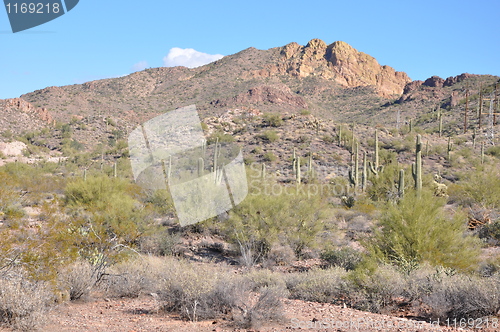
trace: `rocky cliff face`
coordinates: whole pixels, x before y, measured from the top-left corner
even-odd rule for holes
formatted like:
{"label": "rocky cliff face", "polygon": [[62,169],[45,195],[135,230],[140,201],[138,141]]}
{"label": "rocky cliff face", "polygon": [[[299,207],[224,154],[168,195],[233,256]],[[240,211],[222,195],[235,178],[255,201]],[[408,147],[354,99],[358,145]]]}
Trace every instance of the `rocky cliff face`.
{"label": "rocky cliff face", "polygon": [[12,99],[0,100],[0,132],[4,133],[9,132],[16,134],[38,130],[54,123],[54,119],[50,113],[46,108],[37,107],[30,103],[20,98],[14,98]]}
{"label": "rocky cliff face", "polygon": [[346,87],[374,86],[379,94],[385,97],[392,97],[403,94],[404,86],[412,80],[403,72],[398,72],[388,66],[381,66],[372,56],[358,51],[345,42],[338,41],[328,45],[320,39],[313,39],[304,47],[296,43],[290,43],[280,49],[281,57],[280,61],[265,68],[251,73],[256,77],[267,77],[279,74],[287,74],[296,77],[306,77],[311,75],[334,81]]}
{"label": "rocky cliff face", "polygon": [[20,98],[15,98],[11,99],[7,99],[3,101],[3,107],[28,114],[34,116],[40,120],[49,124],[50,124],[54,121],[51,115],[46,108],[41,108],[33,106],[32,104]]}

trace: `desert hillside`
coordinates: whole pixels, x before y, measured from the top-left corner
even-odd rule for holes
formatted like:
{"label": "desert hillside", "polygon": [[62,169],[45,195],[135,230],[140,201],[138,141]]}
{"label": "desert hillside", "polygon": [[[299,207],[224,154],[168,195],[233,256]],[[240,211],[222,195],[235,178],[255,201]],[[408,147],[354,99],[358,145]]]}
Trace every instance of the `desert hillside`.
{"label": "desert hillside", "polygon": [[[174,67],[150,68],[127,76],[39,90],[0,103],[0,323],[5,330],[110,331],[243,331],[328,330],[332,321],[359,321],[422,324],[421,330],[438,330],[428,323],[439,321],[440,331],[463,329],[497,331],[500,305],[500,153],[499,143],[500,77],[465,73],[443,79],[435,75],[421,82],[340,41],[329,44],[315,38],[305,46],[293,43],[265,50],[250,48],[198,68]],[[160,115],[195,104],[201,122],[194,127],[204,139],[181,158],[152,150],[162,139],[187,129],[177,123],[162,124]],[[202,222],[183,226],[179,206],[188,201],[200,211],[208,205],[218,212]],[[241,152],[240,172],[244,199],[235,203],[229,157]],[[189,179],[210,178],[210,194],[188,195],[199,188]],[[137,177],[136,147],[144,145],[146,165]],[[338,331],[372,331],[373,327],[340,326]],[[232,208],[220,209],[221,191],[228,192],[227,204]],[[134,178],[149,179],[150,186],[142,186]],[[174,185],[189,183],[181,194]],[[167,128],[155,136],[151,128]]]}

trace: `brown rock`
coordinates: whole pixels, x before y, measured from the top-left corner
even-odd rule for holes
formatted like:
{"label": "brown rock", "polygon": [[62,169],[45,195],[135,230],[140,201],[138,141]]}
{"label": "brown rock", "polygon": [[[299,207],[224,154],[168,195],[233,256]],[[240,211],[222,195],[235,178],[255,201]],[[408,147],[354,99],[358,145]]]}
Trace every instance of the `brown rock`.
{"label": "brown rock", "polygon": [[444,87],[451,86],[464,80],[471,77],[476,76],[467,73],[463,73],[463,74],[456,76],[452,77],[448,77],[445,81],[443,85]]}
{"label": "brown rock", "polygon": [[374,86],[380,95],[387,97],[394,95],[401,95],[406,84],[412,81],[404,72],[397,72],[389,66],[382,66],[371,56],[358,51],[345,42],[338,41],[328,45],[320,39],[313,39],[305,46],[301,46],[296,43],[291,43],[283,47],[280,52],[282,56],[282,63],[271,65],[254,73],[255,76],[266,77],[286,74],[297,77],[319,76],[325,79],[330,79],[346,87]]}
{"label": "brown rock", "polygon": [[419,80],[415,80],[407,84],[406,85],[403,93],[406,94],[416,90],[423,84],[423,81]]}
{"label": "brown rock", "polygon": [[445,80],[438,76],[433,76],[429,78],[423,83],[424,86],[433,87],[443,87]]}
{"label": "brown rock", "polygon": [[45,108],[39,108],[34,106],[30,103],[20,98],[14,98],[12,99],[6,99],[5,107],[14,108],[21,112],[35,115],[41,120],[47,123],[51,124],[55,121],[49,111]]}

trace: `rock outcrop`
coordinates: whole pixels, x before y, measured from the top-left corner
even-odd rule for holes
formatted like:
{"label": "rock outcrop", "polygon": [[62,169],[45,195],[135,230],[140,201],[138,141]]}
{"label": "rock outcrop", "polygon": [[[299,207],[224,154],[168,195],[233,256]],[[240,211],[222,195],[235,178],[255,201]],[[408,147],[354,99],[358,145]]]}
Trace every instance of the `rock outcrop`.
{"label": "rock outcrop", "polygon": [[280,49],[281,61],[276,64],[270,65],[263,69],[253,72],[254,76],[266,77],[285,74],[303,78],[310,76],[318,76],[325,79],[333,80],[339,84],[346,87],[374,86],[379,94],[386,97],[398,96],[402,94],[405,85],[412,80],[403,72],[398,72],[388,66],[381,66],[372,56],[358,51],[345,42],[338,41],[328,45],[320,39],[313,39],[304,47],[294,42],[286,45]]}
{"label": "rock outcrop", "polygon": [[5,99],[3,107],[17,110],[21,112],[36,116],[40,120],[49,124],[51,124],[55,121],[49,111],[45,108],[41,108],[33,106],[32,104],[20,98],[15,98],[11,99]]}

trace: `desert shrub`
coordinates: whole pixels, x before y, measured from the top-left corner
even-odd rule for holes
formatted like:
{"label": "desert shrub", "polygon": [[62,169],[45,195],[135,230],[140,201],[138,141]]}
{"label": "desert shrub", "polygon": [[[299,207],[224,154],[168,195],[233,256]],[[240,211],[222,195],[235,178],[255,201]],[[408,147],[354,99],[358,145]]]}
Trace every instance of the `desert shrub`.
{"label": "desert shrub", "polygon": [[497,295],[500,291],[500,281],[498,277],[482,278],[456,274],[454,275],[445,275],[440,278],[434,278],[432,285],[432,291],[427,295],[423,297],[423,302],[431,308],[430,316],[434,319],[438,318],[442,321],[457,319],[457,321],[479,318],[496,314],[500,308],[500,300]]}
{"label": "desert shrub", "polygon": [[264,323],[268,323],[272,321],[278,322],[283,320],[284,317],[282,309],[283,306],[280,298],[284,298],[288,296],[287,291],[280,287],[265,287],[260,289],[258,299],[254,305],[247,305],[247,308],[240,312],[239,317],[237,313],[235,320],[246,328],[259,328]]}
{"label": "desert shrub", "polygon": [[324,269],[316,269],[305,272],[289,274],[285,276],[286,285],[290,293],[290,298],[310,301],[328,303],[339,303],[350,293],[349,284],[345,278],[347,274],[343,268],[335,267],[334,268]]}
{"label": "desert shrub", "polygon": [[41,214],[45,216],[43,224],[35,228],[26,227],[25,223],[21,222],[18,228],[14,231],[10,228],[0,227],[0,266],[5,269],[15,267],[22,268],[25,274],[34,280],[41,281],[53,281],[57,278],[58,269],[62,266],[69,263],[74,260],[76,254],[71,237],[68,232],[68,224],[61,212],[60,205],[56,199],[44,203],[41,207]]}
{"label": "desert shrub", "polygon": [[488,208],[500,208],[500,170],[493,166],[471,172],[464,173],[459,183],[450,186],[449,191],[450,199],[457,202],[462,205],[467,206],[477,205]]}
{"label": "desert shrub", "polygon": [[335,142],[335,137],[331,135],[326,135],[326,134],[322,136],[322,140],[326,143],[329,143],[330,144]]}
{"label": "desert shrub", "polygon": [[269,266],[280,265],[289,265],[297,259],[297,258],[293,249],[290,245],[274,244],[276,245],[272,245],[268,253],[267,258],[266,264]]}
{"label": "desert shrub", "polygon": [[158,214],[165,215],[170,213],[174,210],[174,206],[173,201],[171,195],[169,191],[165,189],[160,189],[158,190],[152,190],[147,192],[144,201],[152,205],[154,209]]}
{"label": "desert shrub", "polygon": [[[225,306],[231,306],[231,303],[225,303],[227,299],[223,296],[231,294],[234,289],[225,292],[220,289],[216,289],[217,281],[220,281],[222,277],[222,271],[210,270],[204,266],[196,266],[183,262],[177,262],[166,271],[160,282],[159,295],[162,310],[176,312],[180,313],[182,317],[195,321],[199,319],[214,318],[226,310]],[[226,283],[229,289],[232,283]],[[216,308],[214,301],[218,301]]]}
{"label": "desert shrub", "polygon": [[261,134],[258,137],[267,142],[276,142],[279,138],[279,136],[276,131],[272,130],[269,130],[265,131]]}
{"label": "desert shrub", "polygon": [[151,254],[159,256],[168,256],[173,255],[177,252],[176,247],[180,242],[181,238],[181,234],[177,232],[172,232],[172,233],[167,230],[157,230],[150,235],[144,236],[140,239],[140,251],[147,254]]}
{"label": "desert shrub", "polygon": [[269,162],[273,162],[277,160],[277,158],[275,154],[271,152],[266,152],[263,156],[263,160]]}
{"label": "desert shrub", "polygon": [[109,178],[105,176],[74,180],[68,183],[65,193],[65,202],[71,216],[68,227],[72,236],[75,246],[78,250],[79,255],[101,269],[118,262],[129,254],[140,238],[147,233],[146,219],[139,201],[134,198],[136,188],[125,180],[118,178]]}
{"label": "desert shrub", "polygon": [[64,267],[59,272],[59,282],[62,288],[68,291],[70,300],[76,300],[89,295],[91,291],[96,285],[98,281],[98,276],[95,269],[89,262],[82,260],[78,260]]}
{"label": "desert shrub", "polygon": [[224,133],[223,131],[216,131],[207,139],[207,143],[210,144],[212,144],[216,142],[223,143],[230,143],[234,142],[234,138],[232,135]]}
{"label": "desert shrub", "polygon": [[496,243],[500,243],[500,220],[499,220],[489,224],[487,224],[479,228],[478,233],[479,238],[489,240],[489,239],[493,239]]}
{"label": "desert shrub", "polygon": [[382,312],[389,307],[394,306],[394,298],[401,294],[405,284],[405,280],[401,274],[393,266],[387,265],[380,265],[372,271],[362,268],[352,271],[346,279],[349,280],[351,290],[348,295],[349,301],[351,306],[356,309],[378,313]]}
{"label": "desert shrub", "polygon": [[154,261],[142,258],[143,257],[138,257],[117,264],[106,270],[106,274],[103,281],[102,286],[110,296],[135,298],[142,294],[151,292],[155,290],[158,276],[155,273]]}
{"label": "desert shrub", "polygon": [[283,125],[283,121],[282,116],[278,113],[265,113],[263,117],[264,123],[268,126],[275,127],[279,127]]}
{"label": "desert shrub", "polygon": [[485,154],[487,154],[495,157],[500,158],[500,146],[491,146],[485,150]]}
{"label": "desert shrub", "polygon": [[244,157],[244,164],[248,166],[254,163],[255,163],[255,158],[253,156],[249,155]]}
{"label": "desert shrub", "polygon": [[360,252],[350,248],[346,246],[346,248],[337,249],[324,251],[321,255],[321,258],[326,261],[329,266],[335,266],[343,268],[347,271],[353,270],[358,266],[362,259],[362,256]]}
{"label": "desert shrub", "polygon": [[22,272],[16,271],[0,277],[0,324],[17,330],[28,331],[37,330],[44,322],[46,314],[54,300],[53,296],[47,283],[38,281],[33,281],[26,277]]}
{"label": "desert shrub", "polygon": [[408,193],[396,204],[388,203],[382,213],[380,223],[381,229],[377,230],[369,245],[372,254],[380,260],[402,266],[408,262],[414,261],[419,263],[427,262],[435,266],[441,266],[464,270],[473,269],[476,264],[479,251],[478,242],[475,238],[466,234],[466,217],[458,212],[450,218],[446,217],[443,208],[445,200],[434,196],[426,189],[419,195]]}
{"label": "desert shrub", "polygon": [[[180,261],[172,262],[162,270],[162,273],[158,292],[159,296],[161,310],[177,312],[184,318],[194,321],[201,319],[205,319],[216,318],[222,315],[231,313],[235,310],[249,306],[249,296],[250,286],[245,279],[230,273],[220,268],[216,269],[205,266],[196,265]],[[241,312],[249,310],[246,309]]]}
{"label": "desert shrub", "polygon": [[[371,184],[368,188],[367,192],[370,198],[374,201],[395,201],[399,199],[399,188],[397,187],[399,178],[399,174],[400,168],[395,164],[390,164],[384,167],[383,171],[379,171],[377,176],[372,175],[370,178]],[[406,169],[404,174],[405,182],[405,191],[411,188],[414,182],[411,173],[411,169]]]}
{"label": "desert shrub", "polygon": [[278,287],[286,289],[285,279],[282,273],[272,271],[268,269],[252,269],[244,274],[243,276],[247,281],[253,291],[257,291],[262,288],[266,288],[271,287],[271,288]]}
{"label": "desert shrub", "polygon": [[300,187],[287,187],[277,183],[253,179],[250,184],[251,189],[246,199],[229,213],[229,218],[221,227],[223,233],[227,239],[238,247],[247,265],[255,264],[267,256],[272,245],[277,244],[289,245],[294,251],[296,256],[300,257],[303,250],[308,247],[314,247],[316,243],[316,236],[323,228],[321,221],[325,219],[328,214],[328,204],[319,194],[312,195],[309,187],[305,185]]}

